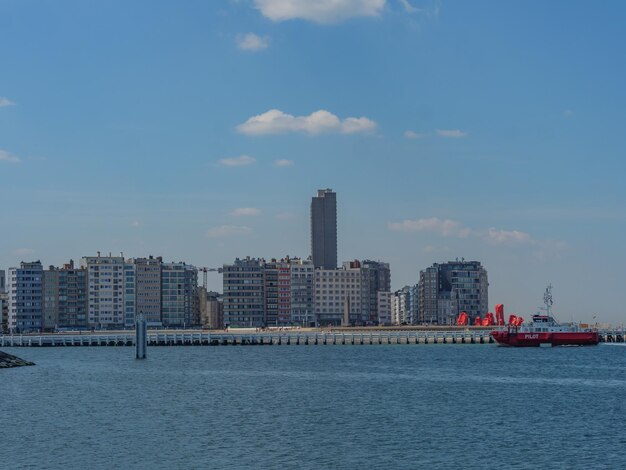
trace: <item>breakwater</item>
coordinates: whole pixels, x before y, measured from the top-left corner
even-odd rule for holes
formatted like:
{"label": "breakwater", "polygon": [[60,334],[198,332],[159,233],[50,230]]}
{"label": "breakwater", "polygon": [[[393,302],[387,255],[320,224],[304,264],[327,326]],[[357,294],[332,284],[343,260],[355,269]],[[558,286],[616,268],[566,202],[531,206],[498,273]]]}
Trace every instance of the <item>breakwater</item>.
{"label": "breakwater", "polygon": [[31,366],[36,364],[29,361],[24,360],[15,356],[0,351],[0,369],[5,368],[9,368],[25,366]]}

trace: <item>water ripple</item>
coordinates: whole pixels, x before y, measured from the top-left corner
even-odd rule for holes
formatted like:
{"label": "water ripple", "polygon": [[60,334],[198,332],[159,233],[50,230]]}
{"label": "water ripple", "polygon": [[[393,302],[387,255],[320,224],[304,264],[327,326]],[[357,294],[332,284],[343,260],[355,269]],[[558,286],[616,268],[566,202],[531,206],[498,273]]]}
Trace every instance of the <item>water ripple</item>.
{"label": "water ripple", "polygon": [[0,468],[316,468],[420,468],[426,466],[476,468],[618,468],[626,457],[626,432],[623,425],[626,414],[626,359],[621,347],[565,348],[526,350],[473,345],[422,346],[345,346],[288,346],[260,348],[191,347],[185,348],[150,348],[147,361],[134,361],[131,348],[80,348],[24,349],[9,351],[39,364],[35,367],[0,371],[1,423]]}

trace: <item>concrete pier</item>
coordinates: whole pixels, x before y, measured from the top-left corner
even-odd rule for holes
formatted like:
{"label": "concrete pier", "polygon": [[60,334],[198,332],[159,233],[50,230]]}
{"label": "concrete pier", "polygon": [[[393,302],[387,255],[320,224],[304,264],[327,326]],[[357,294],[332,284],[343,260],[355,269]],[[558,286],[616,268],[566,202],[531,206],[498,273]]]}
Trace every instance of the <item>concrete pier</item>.
{"label": "concrete pier", "polygon": [[[224,332],[193,330],[159,330],[145,331],[145,345],[150,346],[248,345],[301,346],[342,345],[409,345],[490,344],[495,343],[488,330],[452,330],[448,331],[414,330],[345,330],[329,331],[324,330],[308,331],[293,330],[279,331],[240,332]],[[138,346],[135,331],[110,333],[96,332],[85,334],[0,335],[0,347],[49,347],[72,346]],[[601,341],[623,343],[626,335],[621,331],[599,331]],[[138,347],[137,354],[141,354]]]}
{"label": "concrete pier", "polygon": [[[410,331],[316,331],[244,332],[166,331],[147,331],[138,324],[136,331],[115,333],[97,332],[85,334],[0,335],[0,347],[49,347],[72,346],[136,346],[136,358],[145,358],[146,346],[222,345],[274,345],[287,346],[344,345],[409,345],[467,343],[476,344],[494,343],[487,330],[469,332],[455,331],[446,332]],[[463,341],[466,337],[472,340]]]}

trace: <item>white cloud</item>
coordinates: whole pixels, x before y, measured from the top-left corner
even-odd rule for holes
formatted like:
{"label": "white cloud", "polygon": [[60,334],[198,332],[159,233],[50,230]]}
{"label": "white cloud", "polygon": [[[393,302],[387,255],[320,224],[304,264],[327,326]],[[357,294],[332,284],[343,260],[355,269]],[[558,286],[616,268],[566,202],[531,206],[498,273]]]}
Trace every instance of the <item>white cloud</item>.
{"label": "white cloud", "polygon": [[408,0],[400,0],[400,2],[403,6],[406,12],[409,13],[413,13],[421,11],[421,10],[417,8],[410,4]]}
{"label": "white cloud", "polygon": [[29,256],[34,254],[36,252],[31,248],[19,248],[14,251],[14,252],[15,255],[20,256]]}
{"label": "white cloud", "polygon": [[238,35],[236,39],[237,47],[242,50],[254,52],[266,49],[269,45],[269,39],[267,36],[261,37],[253,33],[249,33],[242,35]]}
{"label": "white cloud", "polygon": [[421,8],[416,7],[408,0],[399,0],[399,2],[407,13],[412,14],[417,13],[425,16],[428,18],[437,18],[439,14],[440,8],[440,0],[435,0],[432,5],[427,7]]}
{"label": "white cloud", "polygon": [[570,109],[567,109],[563,111],[563,116],[567,118],[568,118],[574,115],[574,111]]}
{"label": "white cloud", "polygon": [[391,222],[388,224],[388,228],[393,231],[416,232],[424,231],[437,233],[445,237],[452,236],[464,238],[471,234],[471,230],[458,222],[448,219],[441,219],[435,217],[429,218],[413,220],[405,220],[401,222]]}
{"label": "white cloud", "polygon": [[255,158],[246,155],[242,155],[238,157],[223,158],[218,161],[219,166],[235,167],[244,166],[250,165],[256,162]]}
{"label": "white cloud", "polygon": [[486,239],[491,242],[498,244],[521,244],[532,243],[532,237],[527,233],[515,230],[511,231],[502,230],[498,230],[494,228],[490,228],[487,232]]}
{"label": "white cloud", "polygon": [[445,130],[439,129],[435,132],[441,137],[448,138],[460,138],[464,137],[468,135],[468,133],[457,129]]}
{"label": "white cloud", "polygon": [[420,139],[426,137],[426,134],[422,133],[417,133],[411,130],[408,130],[403,133],[404,137],[408,139]]}
{"label": "white cloud", "polygon": [[136,228],[141,226],[141,224],[139,220],[133,220],[131,223],[131,227],[132,227]]}
{"label": "white cloud", "polygon": [[387,0],[254,0],[255,7],[266,17],[274,21],[282,21],[294,19],[302,19],[324,24],[336,23],[352,17],[359,17],[366,16],[371,17],[380,15],[385,6]]}
{"label": "white cloud", "polygon": [[373,131],[376,127],[376,123],[373,121],[365,117],[355,118],[349,117],[343,120],[341,128],[341,132],[349,134],[356,133],[369,132]]}
{"label": "white cloud", "polygon": [[21,162],[19,158],[6,151],[0,149],[0,162],[17,163]]}
{"label": "white cloud", "polygon": [[342,120],[335,115],[325,110],[319,110],[307,116],[293,116],[276,109],[272,109],[262,114],[251,117],[244,123],[237,126],[238,132],[248,135],[257,135],[276,134],[292,132],[297,132],[315,135],[326,133],[339,133],[348,134],[372,132],[376,127],[376,123],[365,117],[356,118],[349,117]]}
{"label": "white cloud", "polygon": [[470,228],[465,226],[459,222],[452,220],[433,217],[413,220],[405,220],[401,222],[388,222],[388,228],[393,231],[414,232],[429,232],[436,233],[444,237],[466,238],[471,236],[493,244],[512,245],[532,245],[538,243],[527,233],[516,230],[503,230],[492,228],[485,230],[479,230]]}
{"label": "white cloud", "polygon": [[3,107],[15,105],[15,103],[8,99],[4,97],[0,97],[0,107]]}
{"label": "white cloud", "polygon": [[261,210],[257,208],[253,208],[247,207],[245,208],[237,208],[232,211],[231,211],[230,215],[233,216],[256,216],[261,214]]}
{"label": "white cloud", "polygon": [[210,238],[219,238],[246,235],[252,233],[252,229],[246,226],[221,225],[223,226],[210,228],[207,232],[207,236]]}
{"label": "white cloud", "polygon": [[282,167],[293,166],[294,163],[293,160],[285,159],[278,159],[274,161],[274,165],[278,167]]}

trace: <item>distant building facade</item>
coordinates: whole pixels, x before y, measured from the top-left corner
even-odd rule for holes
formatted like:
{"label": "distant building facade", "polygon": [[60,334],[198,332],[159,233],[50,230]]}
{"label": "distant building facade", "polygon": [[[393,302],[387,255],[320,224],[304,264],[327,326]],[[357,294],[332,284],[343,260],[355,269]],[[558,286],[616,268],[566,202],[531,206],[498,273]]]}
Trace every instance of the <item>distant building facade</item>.
{"label": "distant building facade", "polygon": [[277,325],[289,325],[292,323],[291,300],[291,274],[292,266],[290,263],[289,259],[282,259],[277,265],[278,298],[277,311]]}
{"label": "distant building facade", "polygon": [[408,325],[413,323],[411,300],[411,286],[406,286],[401,289],[391,294],[390,302],[391,318],[391,323],[395,325]]}
{"label": "distant building facade", "polygon": [[0,270],[0,332],[4,332],[8,331],[8,296],[6,290],[6,274],[4,270]]}
{"label": "distant building facade", "polygon": [[409,287],[409,304],[410,314],[409,312],[410,320],[410,324],[417,324],[419,321],[419,286],[420,285],[416,284]]}
{"label": "distant building facade", "polygon": [[317,326],[317,320],[315,315],[314,296],[314,278],[315,272],[312,260],[308,260],[297,258],[289,259],[290,271],[290,312],[291,322],[296,325],[305,326]]}
{"label": "distant building facade", "polygon": [[136,288],[136,266],[132,260],[128,260],[124,262],[124,285],[123,294],[124,304],[123,308],[124,314],[124,324],[125,328],[134,328],[136,317],[137,312],[136,307],[137,303]]}
{"label": "distant building facade", "polygon": [[362,287],[367,288],[369,295],[369,303],[367,307],[369,311],[369,321],[375,323],[379,323],[378,302],[378,292],[389,292],[391,289],[391,273],[389,263],[377,261],[365,260],[360,263],[364,276],[364,282],[368,284]]}
{"label": "distant building facade", "polygon": [[125,271],[126,264],[123,257],[103,256],[98,255],[94,257],[82,257],[80,266],[87,270],[88,282],[88,322],[91,327],[101,329],[123,328],[125,324]]}
{"label": "distant building facade", "polygon": [[211,291],[207,292],[203,286],[198,289],[199,304],[201,323],[202,328],[207,329],[222,329],[224,326],[223,311],[223,302],[222,295],[216,292]]}
{"label": "distant building facade", "polygon": [[60,297],[59,286],[59,269],[51,265],[48,270],[44,270],[43,275],[44,280],[43,287],[43,331],[49,331],[54,330],[59,324],[59,301]]}
{"label": "distant building facade", "polygon": [[285,262],[277,261],[275,258],[267,262],[262,261],[261,263],[264,275],[264,303],[265,315],[264,326],[279,326],[279,313],[278,309],[279,299],[279,273],[281,268],[285,266]]}
{"label": "distant building facade", "polygon": [[438,314],[439,270],[436,264],[421,271],[418,286],[418,299],[419,323],[438,324]]}
{"label": "distant building facade", "polygon": [[150,256],[147,258],[137,258],[132,261],[135,266],[135,290],[136,302],[134,307],[136,312],[142,314],[149,324],[157,325],[161,325],[161,272],[162,258]]}
{"label": "distant building facade", "polygon": [[364,298],[362,272],[361,268],[351,268],[344,265],[341,269],[326,269],[316,268],[314,272],[314,295],[315,315],[320,326],[335,325],[341,325],[344,318],[344,311],[347,307],[349,313],[348,323],[355,325],[363,324],[369,320],[369,311],[363,309],[365,303],[369,304],[369,295]]}
{"label": "distant building facade", "polygon": [[189,327],[201,321],[194,321],[194,310],[196,293],[198,278],[198,272],[196,268],[183,262],[177,263],[163,263],[161,277],[161,320],[163,325],[167,327]]}
{"label": "distant building facade", "polygon": [[83,329],[88,327],[88,294],[87,271],[83,268],[76,268],[71,260],[60,268],[50,266],[48,270],[44,270],[44,330],[52,330],[59,328],[70,328]]}
{"label": "distant building facade", "polygon": [[223,289],[224,326],[257,327],[263,327],[267,325],[265,302],[265,271],[264,260],[248,257],[243,259],[237,258],[233,264],[223,265]]}
{"label": "distant building facade", "polygon": [[391,299],[392,293],[388,291],[378,291],[377,294],[377,312],[378,316],[377,320],[378,324],[383,326],[387,326],[392,324],[391,306]]}
{"label": "distant building facade", "polygon": [[8,297],[6,293],[2,293],[0,296],[0,333],[8,333]]}
{"label": "distant building facade", "polygon": [[312,198],[311,207],[311,253],[314,266],[327,270],[337,268],[337,209],[336,194],[330,189],[318,190],[317,196]]}
{"label": "distant building facade", "polygon": [[21,262],[19,268],[14,267],[9,269],[8,278],[8,327],[9,331],[19,333],[43,331],[43,267],[40,261],[34,262]]}
{"label": "distant building facade", "polygon": [[443,324],[454,324],[460,312],[465,311],[472,321],[479,316],[483,316],[488,310],[488,279],[487,272],[480,262],[474,261],[458,260],[440,264],[436,263],[420,272],[420,279],[418,287],[418,314],[420,323]]}

